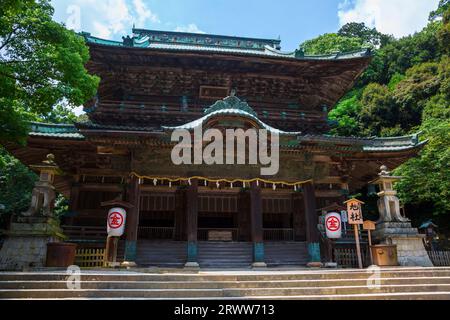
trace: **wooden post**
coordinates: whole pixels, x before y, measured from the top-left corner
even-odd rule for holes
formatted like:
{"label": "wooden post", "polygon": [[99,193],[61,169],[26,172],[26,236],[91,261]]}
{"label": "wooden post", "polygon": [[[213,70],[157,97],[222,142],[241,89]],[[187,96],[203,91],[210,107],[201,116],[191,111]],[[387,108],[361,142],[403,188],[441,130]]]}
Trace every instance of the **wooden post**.
{"label": "wooden post", "polygon": [[354,228],[356,247],[358,260],[358,265],[361,270],[363,267],[361,253],[359,237],[359,225],[355,224],[354,225],[353,224]]}
{"label": "wooden post", "polygon": [[133,265],[135,264],[137,247],[138,232],[139,222],[140,198],[139,178],[135,176],[132,176],[128,184],[126,198],[128,203],[134,206],[127,211],[126,236],[124,261]]}
{"label": "wooden post", "polygon": [[304,201],[305,210],[306,226],[306,236],[308,244],[308,250],[310,258],[309,266],[315,266],[316,264],[320,264],[321,260],[320,254],[319,233],[317,225],[318,225],[318,216],[316,210],[316,206],[315,189],[313,183],[309,182],[303,185]]}
{"label": "wooden post", "polygon": [[369,220],[363,222],[363,229],[368,231],[368,232],[369,252],[370,256],[371,265],[373,265],[373,261],[372,250],[371,245],[372,247],[371,231],[376,229],[376,226],[374,222]]}
{"label": "wooden post", "polygon": [[263,230],[262,203],[261,191],[260,187],[256,185],[256,182],[252,182],[250,188],[250,210],[251,234],[253,245],[253,267],[265,267],[266,265],[264,261],[264,253]]}
{"label": "wooden post", "polygon": [[197,260],[198,246],[197,242],[198,224],[198,179],[192,179],[191,184],[188,188],[186,194],[186,214],[187,236],[188,243],[187,244],[187,261],[184,267],[193,268],[198,268],[199,266]]}
{"label": "wooden post", "polygon": [[119,237],[108,236],[107,238],[106,245],[106,251],[105,255],[106,259],[105,264],[106,267],[115,267],[119,265],[119,263],[117,263],[117,253]]}

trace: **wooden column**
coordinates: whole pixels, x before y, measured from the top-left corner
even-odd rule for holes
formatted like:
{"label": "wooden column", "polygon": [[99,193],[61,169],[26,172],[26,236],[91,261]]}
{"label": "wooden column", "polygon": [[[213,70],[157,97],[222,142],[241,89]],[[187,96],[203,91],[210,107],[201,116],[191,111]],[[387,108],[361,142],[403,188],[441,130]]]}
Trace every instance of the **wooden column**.
{"label": "wooden column", "polygon": [[185,201],[185,195],[184,190],[178,189],[174,195],[175,206],[174,211],[174,225],[175,229],[174,234],[174,241],[186,241],[186,222],[185,205],[184,207]]}
{"label": "wooden column", "polygon": [[316,211],[316,204],[315,189],[313,183],[310,182],[303,185],[304,199],[305,212],[306,224],[306,237],[308,244],[308,250],[310,258],[310,263],[317,263],[321,261],[320,252],[320,246],[319,241],[320,239],[318,227],[318,215]]}
{"label": "wooden column", "polygon": [[239,241],[244,241],[246,242],[251,241],[250,222],[249,193],[244,191],[245,192],[241,192],[237,195],[238,207],[238,215]]}
{"label": "wooden column", "polygon": [[126,223],[126,232],[125,253],[124,260],[129,262],[133,262],[136,260],[136,256],[138,233],[139,220],[140,202],[140,197],[139,178],[132,176],[129,181],[127,187],[127,191],[126,198],[128,203],[134,206],[128,209]]}
{"label": "wooden column", "polygon": [[299,193],[293,193],[292,198],[292,210],[293,218],[294,240],[297,241],[305,241],[306,239],[305,228],[305,215],[304,211],[303,200]]}
{"label": "wooden column", "polygon": [[197,257],[198,247],[197,241],[198,225],[198,179],[192,179],[191,184],[188,188],[186,192],[186,215],[187,237],[187,261],[184,267],[198,267]]}
{"label": "wooden column", "polygon": [[264,261],[264,253],[263,230],[262,201],[261,190],[256,184],[256,182],[252,182],[250,188],[250,208],[251,234],[253,245],[253,267],[265,267],[266,265]]}
{"label": "wooden column", "polygon": [[79,183],[78,178],[76,178],[71,187],[69,203],[69,207],[70,217],[66,223],[70,225],[74,225],[74,217],[79,207],[79,201],[80,187]]}

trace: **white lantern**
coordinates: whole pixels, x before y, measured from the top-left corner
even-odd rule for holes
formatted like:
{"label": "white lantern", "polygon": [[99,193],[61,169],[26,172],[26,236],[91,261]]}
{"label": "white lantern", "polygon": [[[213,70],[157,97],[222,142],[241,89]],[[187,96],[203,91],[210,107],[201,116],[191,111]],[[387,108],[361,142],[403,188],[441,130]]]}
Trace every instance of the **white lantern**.
{"label": "white lantern", "polygon": [[107,228],[108,236],[111,236],[118,237],[122,236],[125,230],[126,217],[126,213],[125,209],[116,207],[109,210],[107,218]]}
{"label": "white lantern", "polygon": [[328,238],[333,239],[337,239],[342,237],[342,233],[341,218],[340,214],[335,212],[331,212],[333,213],[328,213],[325,217],[325,224],[326,234]]}

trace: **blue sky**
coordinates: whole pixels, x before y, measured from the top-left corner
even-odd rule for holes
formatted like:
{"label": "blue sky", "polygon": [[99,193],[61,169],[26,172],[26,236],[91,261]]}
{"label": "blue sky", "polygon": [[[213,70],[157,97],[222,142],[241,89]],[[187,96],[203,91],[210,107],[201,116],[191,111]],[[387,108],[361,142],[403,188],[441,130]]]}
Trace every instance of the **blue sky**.
{"label": "blue sky", "polygon": [[399,37],[418,31],[426,25],[429,12],[437,7],[439,0],[51,0],[55,10],[54,19],[67,25],[77,31],[87,31],[96,36],[109,39],[121,39],[121,35],[130,34],[133,22],[137,27],[160,30],[200,32],[218,34],[267,38],[276,38],[281,37],[283,50],[291,51],[298,47],[300,43],[324,33],[336,32],[342,24],[352,21],[363,22],[385,33],[389,33]]}

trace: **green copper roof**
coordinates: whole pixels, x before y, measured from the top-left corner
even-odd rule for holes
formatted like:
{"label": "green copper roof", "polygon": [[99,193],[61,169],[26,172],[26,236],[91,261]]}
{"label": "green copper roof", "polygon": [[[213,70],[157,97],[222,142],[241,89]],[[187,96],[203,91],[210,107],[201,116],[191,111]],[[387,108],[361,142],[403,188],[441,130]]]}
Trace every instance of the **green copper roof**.
{"label": "green copper roof", "polygon": [[123,41],[117,41],[101,39],[93,36],[89,33],[82,33],[88,43],[100,45],[122,47],[129,47],[152,50],[179,51],[191,51],[230,54],[260,56],[299,60],[336,60],[366,57],[371,55],[370,49],[363,49],[346,53],[336,53],[324,55],[305,55],[302,51],[298,50],[291,52],[284,52],[280,50],[280,40],[222,36],[217,35],[177,32],[161,31],[138,29],[133,29],[133,36],[122,37]]}
{"label": "green copper roof", "polygon": [[30,125],[31,129],[29,135],[31,136],[50,137],[66,139],[83,140],[84,136],[78,132],[78,129],[72,124],[53,124],[32,122]]}

